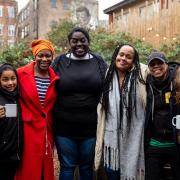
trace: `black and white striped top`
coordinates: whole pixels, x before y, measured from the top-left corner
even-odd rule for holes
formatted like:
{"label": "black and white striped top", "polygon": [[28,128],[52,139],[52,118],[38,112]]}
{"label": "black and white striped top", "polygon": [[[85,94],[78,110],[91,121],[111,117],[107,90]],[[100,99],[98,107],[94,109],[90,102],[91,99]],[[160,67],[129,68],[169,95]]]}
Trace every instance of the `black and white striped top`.
{"label": "black and white striped top", "polygon": [[50,83],[50,78],[42,78],[35,76],[36,85],[37,89],[41,104],[42,104],[43,107],[44,105],[44,103],[47,89]]}

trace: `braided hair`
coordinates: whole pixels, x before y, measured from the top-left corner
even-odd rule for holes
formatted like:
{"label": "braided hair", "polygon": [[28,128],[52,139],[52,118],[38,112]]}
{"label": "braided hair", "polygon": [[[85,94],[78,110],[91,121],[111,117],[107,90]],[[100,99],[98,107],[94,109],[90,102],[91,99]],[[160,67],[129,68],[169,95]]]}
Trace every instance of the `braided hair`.
{"label": "braided hair", "polygon": [[[126,116],[128,120],[127,124],[129,128],[130,126],[131,120],[132,110],[135,109],[135,115],[136,113],[136,83],[138,79],[141,83],[145,84],[145,82],[143,79],[142,74],[140,68],[139,56],[137,51],[132,45],[128,44],[121,44],[117,46],[112,56],[112,59],[106,76],[103,89],[102,98],[102,104],[105,110],[105,111],[106,118],[109,112],[109,91],[113,88],[112,85],[113,77],[115,73],[117,73],[115,62],[116,62],[116,58],[118,54],[120,49],[124,46],[129,46],[133,48],[134,52],[133,64],[134,66],[130,72],[131,72],[131,75],[128,71],[126,74],[122,88],[120,91],[120,94],[124,107],[128,109],[127,110]],[[122,119],[123,114],[122,110],[122,106],[120,106],[120,128],[122,124]],[[130,76],[131,76],[131,80],[129,89],[129,93],[128,90],[128,85]],[[127,97],[129,98],[128,101],[126,101]]]}

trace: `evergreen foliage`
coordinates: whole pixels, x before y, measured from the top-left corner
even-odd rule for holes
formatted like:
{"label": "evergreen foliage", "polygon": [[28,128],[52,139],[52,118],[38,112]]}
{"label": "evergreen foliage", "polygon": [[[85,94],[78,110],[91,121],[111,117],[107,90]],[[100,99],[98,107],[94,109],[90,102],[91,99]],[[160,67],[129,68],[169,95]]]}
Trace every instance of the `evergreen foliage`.
{"label": "evergreen foliage", "polygon": [[[155,50],[151,45],[139,39],[133,38],[128,34],[122,33],[113,33],[109,32],[103,28],[100,27],[95,30],[88,30],[90,34],[91,39],[90,46],[91,51],[100,54],[106,61],[110,61],[113,52],[116,46],[122,43],[128,43],[132,45],[136,48],[139,53],[140,59],[141,62],[146,63],[147,58],[151,52]],[[24,65],[31,61],[33,58],[31,50],[30,45],[26,43],[19,43],[12,47],[6,47],[0,50],[0,64],[7,62],[12,64],[17,67]],[[71,29],[77,25],[70,21],[64,20],[60,20],[58,23],[51,27],[51,31],[47,34],[47,38],[54,43],[56,51],[56,55],[59,55],[61,53],[67,52],[69,48],[67,36]],[[180,63],[180,43],[177,39],[177,41],[169,44],[163,45],[157,50],[164,52],[166,56],[169,61],[176,61]]]}

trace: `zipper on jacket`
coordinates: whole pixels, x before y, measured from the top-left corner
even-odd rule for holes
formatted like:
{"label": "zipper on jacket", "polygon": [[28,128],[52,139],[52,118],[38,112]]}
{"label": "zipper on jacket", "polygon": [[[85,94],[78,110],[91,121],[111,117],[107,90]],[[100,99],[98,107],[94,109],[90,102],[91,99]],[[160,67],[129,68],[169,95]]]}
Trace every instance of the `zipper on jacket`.
{"label": "zipper on jacket", "polygon": [[154,121],[154,94],[152,86],[150,84],[150,88],[152,93],[152,105],[151,109],[152,107],[152,113],[151,111],[152,115],[152,121]]}

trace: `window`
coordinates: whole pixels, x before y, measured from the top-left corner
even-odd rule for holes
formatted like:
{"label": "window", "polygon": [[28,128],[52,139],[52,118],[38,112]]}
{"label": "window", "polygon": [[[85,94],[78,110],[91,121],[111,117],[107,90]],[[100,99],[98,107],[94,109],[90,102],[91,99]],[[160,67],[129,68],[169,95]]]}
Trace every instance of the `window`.
{"label": "window", "polygon": [[3,15],[3,6],[0,6],[0,17],[4,16]]}
{"label": "window", "polygon": [[153,13],[158,13],[160,8],[160,5],[158,1],[157,3],[153,4],[149,4],[148,6],[144,6],[139,8],[139,16],[144,19],[146,18],[147,19],[151,19],[149,18],[155,14]]}
{"label": "window", "polygon": [[28,36],[29,34],[29,25],[26,25],[24,28],[24,37]]}
{"label": "window", "polygon": [[159,12],[160,8],[160,3],[158,2],[154,4],[154,11],[155,13]]}
{"label": "window", "polygon": [[29,25],[26,25],[23,29],[22,27],[21,33],[21,37],[22,39],[28,36],[29,35],[29,31],[30,29]]}
{"label": "window", "polygon": [[21,38],[23,39],[25,37],[24,32],[24,28],[22,28],[21,33]]}
{"label": "window", "polygon": [[10,7],[9,5],[8,10],[8,15],[10,18],[14,18],[15,16],[15,14],[14,7]]}
{"label": "window", "polygon": [[51,0],[51,8],[56,8],[56,6],[57,0]]}
{"label": "window", "polygon": [[33,8],[36,9],[37,9],[37,0],[33,0]]}
{"label": "window", "polygon": [[128,22],[129,13],[125,13],[121,18],[122,23],[125,28],[127,28]]}
{"label": "window", "polygon": [[64,10],[69,10],[69,5],[67,0],[62,0],[62,5]]}
{"label": "window", "polygon": [[8,28],[8,36],[15,36],[15,26],[13,25],[9,25]]}
{"label": "window", "polygon": [[3,35],[3,26],[5,25],[1,24],[0,25],[0,35]]}
{"label": "window", "polygon": [[29,5],[26,10],[27,16],[28,18],[30,14],[30,10]]}

